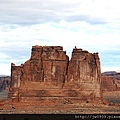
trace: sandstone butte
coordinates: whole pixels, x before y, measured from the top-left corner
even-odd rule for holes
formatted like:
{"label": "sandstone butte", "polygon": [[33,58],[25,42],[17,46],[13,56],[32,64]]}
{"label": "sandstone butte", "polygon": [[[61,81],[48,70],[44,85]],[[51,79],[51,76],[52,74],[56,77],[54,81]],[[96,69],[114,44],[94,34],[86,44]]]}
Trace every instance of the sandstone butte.
{"label": "sandstone butte", "polygon": [[75,47],[72,52],[71,60],[70,61],[68,56],[67,56],[65,51],[63,51],[63,47],[61,46],[41,46],[35,45],[37,46],[32,46],[31,55],[30,59],[25,62],[26,63],[19,65],[21,66],[17,66],[13,63],[11,63],[11,83],[9,95],[9,98],[13,100],[14,101],[39,100],[43,98],[47,99],[50,98],[56,98],[60,99],[63,98],[72,99],[76,99],[88,101],[95,100],[102,100],[101,79],[101,73],[100,62],[99,58],[98,53],[89,53],[89,52],[85,50],[79,49]]}

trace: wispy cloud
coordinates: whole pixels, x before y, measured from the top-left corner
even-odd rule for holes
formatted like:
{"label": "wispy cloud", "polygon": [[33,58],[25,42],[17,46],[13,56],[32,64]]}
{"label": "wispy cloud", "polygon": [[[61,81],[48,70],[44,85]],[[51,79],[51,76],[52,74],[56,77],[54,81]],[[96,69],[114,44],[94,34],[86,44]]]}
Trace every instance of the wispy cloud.
{"label": "wispy cloud", "polygon": [[62,19],[64,19],[70,21],[79,21],[84,20],[88,22],[95,23],[97,22],[100,23],[104,22],[109,21],[109,22],[115,20],[115,19],[120,17],[119,12],[119,1],[117,0],[93,0],[73,0],[75,1],[69,0],[62,1],[58,0],[19,0],[21,1],[12,0],[10,1],[6,0],[4,1],[0,1],[0,11],[3,11],[0,13],[1,17],[0,19],[1,23],[20,24],[32,24],[48,22],[57,22]]}
{"label": "wispy cloud", "polygon": [[[31,45],[59,45],[63,46],[69,56],[71,55],[72,48],[75,46],[85,49],[89,50],[91,52],[99,52],[100,54],[101,63],[102,71],[107,70],[111,67],[111,69],[120,69],[119,63],[120,55],[119,57],[120,36],[120,32],[119,28],[120,28],[119,0],[63,0],[65,1],[57,0],[22,0],[18,1],[14,0],[5,0],[0,2],[0,57],[0,74],[10,74],[10,62],[14,62],[18,65],[25,62],[25,60],[29,59],[31,52]],[[5,70],[2,70],[3,65]]]}

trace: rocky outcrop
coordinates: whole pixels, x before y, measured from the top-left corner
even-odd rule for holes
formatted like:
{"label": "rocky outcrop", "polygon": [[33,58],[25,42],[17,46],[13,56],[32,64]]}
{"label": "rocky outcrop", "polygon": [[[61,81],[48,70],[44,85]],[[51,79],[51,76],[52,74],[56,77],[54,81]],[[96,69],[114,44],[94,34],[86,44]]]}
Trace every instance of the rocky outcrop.
{"label": "rocky outcrop", "polygon": [[11,79],[10,76],[0,76],[0,92],[5,91],[5,92],[9,92],[10,82]]}
{"label": "rocky outcrop", "polygon": [[116,91],[120,91],[120,80],[113,80],[116,87]]}
{"label": "rocky outcrop", "polygon": [[114,91],[119,91],[120,89],[120,80],[114,78],[109,76],[103,75],[101,77],[101,87],[103,92]]}
{"label": "rocky outcrop", "polygon": [[101,79],[101,85],[102,89],[104,92],[107,91],[115,91],[116,87],[111,78],[107,76],[102,76]]}
{"label": "rocky outcrop", "polygon": [[28,98],[29,99],[32,97],[69,97],[74,98],[76,97],[80,99],[89,99],[102,98],[101,89],[101,79],[100,62],[99,58],[98,53],[94,53],[94,54],[87,52],[89,51],[84,51],[81,49],[74,48],[72,54],[71,60],[69,62],[69,58],[66,54],[66,53],[61,46],[33,46],[32,48],[31,57],[29,60],[19,66],[16,66],[13,62],[11,65],[11,78],[12,78],[9,97],[11,98],[15,98],[20,100]]}
{"label": "rocky outcrop", "polygon": [[72,53],[72,57],[69,63],[68,69],[68,73],[67,75],[68,79],[68,83],[66,85],[67,88],[74,89],[78,89],[78,96],[80,96],[80,98],[84,98],[89,96],[90,98],[97,97],[101,97],[101,92],[100,83],[101,85],[100,75],[101,71],[100,70],[100,63],[98,55],[98,53],[94,53],[94,54],[87,52],[89,51],[84,51],[81,49],[74,48]]}

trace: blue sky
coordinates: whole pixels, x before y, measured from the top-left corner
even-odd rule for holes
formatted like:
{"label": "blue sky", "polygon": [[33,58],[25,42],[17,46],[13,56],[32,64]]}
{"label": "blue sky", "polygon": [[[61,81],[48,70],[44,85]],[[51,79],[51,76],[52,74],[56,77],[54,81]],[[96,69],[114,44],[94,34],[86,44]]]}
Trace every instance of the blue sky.
{"label": "blue sky", "polygon": [[66,50],[68,55],[71,56],[72,49],[76,46],[83,49],[93,53],[98,52],[100,57],[101,65],[101,71],[116,70],[120,70],[120,66],[119,62],[120,56],[120,13],[119,0],[0,0],[0,74],[10,75],[10,69],[11,62],[15,63],[16,65],[20,65],[30,58],[31,50],[32,45],[42,45],[40,46],[49,45],[56,45],[63,46],[64,50]]}

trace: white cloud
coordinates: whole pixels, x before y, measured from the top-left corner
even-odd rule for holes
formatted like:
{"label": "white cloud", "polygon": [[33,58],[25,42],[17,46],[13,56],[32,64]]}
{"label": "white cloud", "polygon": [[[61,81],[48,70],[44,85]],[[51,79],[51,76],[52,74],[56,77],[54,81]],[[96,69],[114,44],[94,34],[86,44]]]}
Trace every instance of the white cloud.
{"label": "white cloud", "polygon": [[5,54],[0,52],[0,57],[1,59],[5,59],[6,57],[6,59],[10,57],[9,56]]}
{"label": "white cloud", "polygon": [[[10,0],[0,1],[0,41],[0,48],[1,58],[0,67],[4,65],[4,69],[5,67],[8,71],[8,65],[10,68],[10,62],[14,62],[17,64],[25,62],[28,57],[29,60],[31,45],[60,45],[64,47],[64,50],[67,50],[67,54],[70,55],[73,48],[75,46],[85,49],[91,52],[99,52],[101,57],[102,65],[102,69],[110,68],[110,62],[114,60],[115,56],[114,55],[119,50],[120,40],[120,33],[119,26],[120,28],[119,0],[63,0],[65,1],[59,0],[22,0],[18,1],[14,0],[9,1]],[[110,58],[111,54],[114,56],[108,64],[105,61]],[[111,69],[118,64],[118,60],[111,66]],[[109,55],[106,51],[112,52]],[[117,54],[117,59],[120,58]],[[3,74],[2,70],[0,71]],[[106,57],[107,54],[107,59]]]}
{"label": "white cloud", "polygon": [[0,74],[3,75],[10,75],[11,71],[11,65],[9,63],[3,64],[5,63],[1,64],[0,65]]}
{"label": "white cloud", "polygon": [[68,16],[70,19],[70,16],[80,16],[82,15],[89,16],[92,18],[104,19],[105,20],[109,22],[113,22],[118,18],[120,18],[119,11],[119,1],[117,0],[76,0],[63,0],[65,1],[57,0],[23,0],[17,1],[13,0],[9,1],[8,0],[0,3],[0,11],[2,11],[0,14],[2,17],[0,18],[1,22],[6,23],[13,23],[30,24],[53,21],[58,21],[62,19],[66,19]]}

